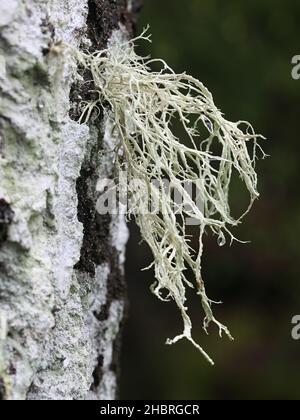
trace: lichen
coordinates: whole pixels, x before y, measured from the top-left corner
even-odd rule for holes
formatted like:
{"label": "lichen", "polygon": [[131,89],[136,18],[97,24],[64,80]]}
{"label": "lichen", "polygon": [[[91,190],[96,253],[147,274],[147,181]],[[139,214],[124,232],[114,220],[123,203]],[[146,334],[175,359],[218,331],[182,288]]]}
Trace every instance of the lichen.
{"label": "lichen", "polygon": [[[103,112],[112,126],[112,130],[119,143],[116,149],[116,160],[117,172],[127,171],[129,191],[134,198],[132,207],[128,210],[128,216],[133,214],[144,239],[153,251],[156,281],[150,290],[162,301],[174,300],[180,310],[184,325],[183,333],[168,341],[170,345],[183,338],[187,339],[213,364],[212,358],[192,339],[192,326],[186,302],[186,287],[195,288],[200,297],[205,315],[203,328],[206,332],[211,321],[218,325],[220,337],[224,333],[232,340],[229,330],[214,317],[212,310],[213,301],[207,297],[202,276],[201,264],[203,251],[203,236],[209,229],[217,238],[219,245],[224,245],[227,237],[232,241],[236,240],[229,227],[237,226],[250,209],[254,201],[258,196],[255,163],[258,151],[262,151],[257,142],[259,137],[249,123],[244,121],[232,122],[226,120],[220,110],[215,106],[212,95],[200,81],[185,73],[176,74],[164,61],[141,57],[135,51],[136,40],[150,40],[145,31],[137,38],[127,42],[117,37],[107,49],[88,54],[72,49],[80,66],[91,73],[96,99],[83,103],[81,122],[87,122],[93,114]],[[229,192],[234,171],[239,175],[250,196],[250,203],[245,212],[238,218],[232,217],[229,202]],[[186,233],[186,218],[193,218],[199,222],[199,249],[193,249],[189,237]],[[195,184],[203,204],[202,208],[196,205],[194,198],[187,193],[184,187],[186,181]],[[177,137],[173,128],[175,119],[185,133],[182,140]],[[178,191],[184,199],[181,205],[175,202],[172,192]],[[159,205],[159,212],[149,212],[153,198]],[[193,284],[186,276],[186,268],[192,269],[194,276]],[[163,186],[163,179],[167,179],[172,187],[167,192]],[[136,180],[142,181],[138,195],[133,185]],[[159,64],[162,69],[153,72],[152,67]],[[220,153],[213,152],[218,145]]]}
{"label": "lichen", "polygon": [[[92,260],[96,274],[77,269],[85,243],[86,227],[80,218],[79,203],[88,197],[91,205],[84,207],[87,213],[95,210],[97,198],[97,172],[93,183],[85,183],[86,195],[76,189],[82,171],[89,163],[89,152],[97,144],[100,153],[102,130],[70,120],[69,110],[79,99],[69,94],[75,80],[76,64],[72,57],[66,57],[60,43],[65,42],[77,47],[89,44],[87,15],[90,2],[78,0],[15,1],[0,3],[0,88],[1,92],[0,111],[0,360],[0,397],[10,400],[33,399],[86,399],[90,394],[101,400],[101,387],[94,392],[89,391],[93,380],[93,371],[97,367],[102,339],[107,345],[115,346],[115,332],[121,317],[114,319],[109,305],[123,304],[123,296],[107,294],[104,287],[108,275],[109,286],[118,282],[118,252],[111,240],[121,223],[104,219],[102,223],[104,232],[97,237],[100,258],[105,251],[107,267],[104,271],[102,261]],[[98,319],[98,314],[106,304],[110,321]],[[116,377],[115,371],[107,357],[105,374]],[[112,17],[107,23],[107,39],[118,23],[112,22]],[[104,395],[114,399],[114,390],[112,386]],[[104,338],[105,331],[109,329],[112,322],[112,333]],[[1,326],[2,313],[7,334]],[[103,10],[103,20],[110,10]],[[95,309],[94,300],[100,303]],[[92,253],[95,247],[91,242]]]}

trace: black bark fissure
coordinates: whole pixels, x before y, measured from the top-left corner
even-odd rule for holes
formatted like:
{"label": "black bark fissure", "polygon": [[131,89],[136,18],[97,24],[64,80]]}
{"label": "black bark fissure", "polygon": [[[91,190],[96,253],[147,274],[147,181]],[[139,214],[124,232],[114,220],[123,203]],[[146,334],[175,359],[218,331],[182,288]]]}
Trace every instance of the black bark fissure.
{"label": "black bark fissure", "polygon": [[[120,269],[118,251],[111,245],[110,230],[111,219],[110,215],[99,215],[96,210],[96,204],[97,198],[96,185],[98,178],[97,169],[99,152],[103,144],[102,134],[99,129],[95,144],[89,146],[77,183],[78,209],[78,219],[83,225],[84,233],[80,259],[75,268],[80,272],[89,274],[93,278],[95,274],[95,267],[104,262],[108,263],[110,267],[110,274],[108,280],[107,300],[99,312],[93,312],[96,319],[102,322],[108,318],[110,305],[115,300],[126,300],[126,289],[124,276]],[[133,2],[132,10],[128,11],[127,0],[88,0],[89,9],[87,18],[88,36],[92,43],[91,51],[106,48],[108,40],[114,30],[119,28],[120,23],[125,26],[130,36],[134,34],[137,14],[140,9],[141,1]],[[81,116],[78,107],[80,100],[91,100],[92,82],[82,85],[74,84],[71,90],[70,99],[73,106],[70,112],[70,118],[77,120]],[[120,331],[114,343],[114,353],[111,368],[119,378],[119,359],[121,344],[122,329],[123,325],[121,325]],[[99,354],[97,365],[94,370],[91,390],[96,391],[101,382],[103,374],[103,357]],[[91,80],[87,72],[82,74],[84,81]],[[101,124],[102,114],[99,118],[99,127]]]}
{"label": "black bark fissure", "polygon": [[89,0],[88,3],[89,11],[87,20],[89,37],[93,44],[94,48],[102,49],[105,48],[113,30],[118,29],[120,23],[125,26],[129,34],[132,35],[136,28],[136,17],[139,10],[138,4],[141,4],[141,1],[137,1],[133,2],[132,10],[128,11],[127,0]]}
{"label": "black bark fissure", "polygon": [[0,199],[0,246],[7,238],[7,234],[9,225],[13,222],[14,213],[9,203],[7,203],[5,199],[1,198]]}

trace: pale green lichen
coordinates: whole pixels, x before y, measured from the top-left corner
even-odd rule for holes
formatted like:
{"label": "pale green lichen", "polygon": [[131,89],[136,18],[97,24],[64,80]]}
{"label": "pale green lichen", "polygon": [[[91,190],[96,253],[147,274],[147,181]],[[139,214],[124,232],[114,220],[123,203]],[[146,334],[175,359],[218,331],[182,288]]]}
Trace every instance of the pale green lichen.
{"label": "pale green lichen", "polygon": [[[163,301],[174,300],[180,310],[184,325],[183,333],[166,343],[172,344],[183,338],[187,339],[213,364],[212,360],[192,338],[192,324],[186,307],[186,287],[196,287],[205,313],[204,328],[206,332],[211,321],[218,325],[220,336],[223,332],[232,340],[229,330],[214,317],[211,307],[213,302],[207,297],[201,272],[201,262],[203,250],[203,235],[209,229],[218,236],[219,245],[223,245],[227,237],[235,239],[228,227],[238,225],[242,217],[247,213],[258,196],[255,163],[260,147],[257,142],[258,137],[249,123],[242,121],[234,123],[227,120],[215,105],[211,94],[200,81],[186,74],[177,74],[163,61],[140,57],[135,51],[136,39],[150,41],[145,31],[141,36],[130,41],[113,43],[108,49],[85,54],[74,51],[80,66],[90,71],[95,88],[96,100],[84,103],[81,121],[87,121],[95,110],[102,108],[113,127],[115,136],[120,139],[116,157],[116,164],[119,171],[126,167],[128,174],[128,185],[134,185],[134,180],[142,180],[146,190],[137,195],[133,187],[134,204],[129,213],[133,213],[143,238],[152,249],[156,280],[151,289],[154,294]],[[237,220],[231,216],[228,198],[232,177],[235,170],[250,194],[250,203],[245,213]],[[186,218],[196,219],[200,227],[198,251],[192,249],[185,225]],[[194,199],[185,191],[184,185],[186,181],[196,184],[203,203],[202,209],[195,205]],[[178,205],[169,191],[164,190],[163,178],[170,180],[172,190],[182,194],[184,204]],[[180,121],[190,145],[176,137],[173,127],[174,120]],[[159,203],[160,213],[147,212],[150,202],[145,200],[145,193]],[[193,285],[186,277],[187,266],[192,270],[195,276]],[[161,71],[152,71],[151,66],[161,64]],[[216,143],[221,151],[218,155],[212,152]],[[201,139],[202,134],[203,128],[207,134]]]}

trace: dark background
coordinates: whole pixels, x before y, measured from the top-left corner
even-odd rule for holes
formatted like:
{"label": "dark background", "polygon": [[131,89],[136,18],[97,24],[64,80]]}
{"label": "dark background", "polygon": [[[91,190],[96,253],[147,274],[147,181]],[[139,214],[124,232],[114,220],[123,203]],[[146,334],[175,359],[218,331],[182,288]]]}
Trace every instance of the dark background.
{"label": "dark background", "polygon": [[[174,303],[161,303],[148,291],[153,278],[153,273],[139,271],[152,260],[146,244],[139,246],[139,232],[132,224],[127,259],[127,276],[130,305],[124,340],[120,397],[126,399],[300,399],[300,342],[291,339],[291,320],[293,315],[300,314],[299,251],[300,232],[299,167],[300,148],[299,129],[300,82],[291,78],[291,58],[300,53],[300,2],[295,0],[187,0],[145,0],[139,23],[139,33],[146,24],[150,23],[153,42],[144,52],[166,60],[177,72],[186,71],[201,80],[212,92],[216,103],[230,120],[244,119],[250,121],[258,131],[269,139],[263,143],[264,151],[272,157],[258,163],[260,199],[238,230],[239,238],[251,240],[251,244],[244,245],[237,243],[219,249],[212,237],[206,238],[203,271],[209,297],[223,300],[224,304],[215,308],[216,316],[229,326],[236,340],[233,344],[225,338],[220,341],[215,327],[211,328],[209,337],[201,330],[203,315],[199,300],[191,294],[189,308],[193,321],[195,338],[215,360],[216,366],[212,368],[188,342],[183,341],[172,347],[164,346],[165,339],[181,332],[182,322]],[[238,203],[239,193],[233,193],[233,201]]]}

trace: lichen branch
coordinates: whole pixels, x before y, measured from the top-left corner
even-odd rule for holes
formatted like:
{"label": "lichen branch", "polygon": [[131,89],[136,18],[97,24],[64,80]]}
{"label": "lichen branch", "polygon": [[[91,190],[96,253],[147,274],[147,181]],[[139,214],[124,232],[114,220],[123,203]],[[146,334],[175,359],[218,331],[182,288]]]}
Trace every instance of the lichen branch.
{"label": "lichen branch", "polygon": [[[158,200],[160,212],[155,214],[145,211],[148,205],[143,194],[135,196],[133,212],[142,236],[153,252],[156,281],[150,289],[162,301],[173,299],[181,312],[184,325],[183,333],[166,343],[172,344],[183,338],[187,339],[212,363],[211,359],[193,339],[191,334],[192,326],[186,305],[186,287],[195,287],[200,297],[205,314],[204,327],[206,332],[211,321],[217,325],[221,337],[223,332],[232,340],[229,330],[214,317],[211,306],[213,302],[207,297],[201,272],[204,233],[210,229],[217,236],[219,245],[224,245],[228,236],[232,242],[235,238],[229,228],[238,225],[258,196],[255,163],[259,151],[265,156],[257,142],[260,137],[246,121],[231,122],[226,120],[220,110],[215,106],[212,95],[200,81],[185,73],[177,74],[163,61],[138,56],[134,48],[137,40],[149,40],[145,30],[140,37],[130,41],[113,43],[108,49],[91,54],[75,52],[79,65],[91,72],[97,98],[91,102],[84,103],[81,121],[87,121],[95,110],[103,109],[113,127],[115,135],[119,138],[123,154],[118,153],[117,164],[120,171],[126,166],[129,181],[138,179],[143,181],[148,194]],[[237,219],[231,215],[228,197],[234,170],[239,176],[249,193],[250,203],[244,214]],[[200,227],[198,252],[192,249],[185,227],[186,218],[196,219]],[[187,181],[196,185],[203,204],[202,208],[196,205],[194,200],[185,190],[184,185]],[[181,193],[184,203],[180,205],[174,201],[171,193],[163,188],[162,178],[168,179],[172,190]],[[175,119],[180,123],[185,134],[185,139],[178,139],[173,128]],[[194,273],[194,286],[184,275],[188,266]],[[158,72],[150,70],[154,62],[162,64]],[[213,153],[215,143],[219,146],[220,154]]]}

